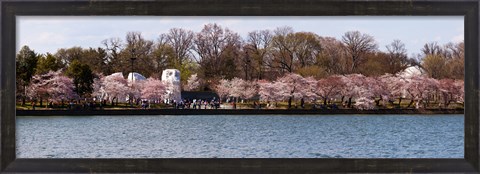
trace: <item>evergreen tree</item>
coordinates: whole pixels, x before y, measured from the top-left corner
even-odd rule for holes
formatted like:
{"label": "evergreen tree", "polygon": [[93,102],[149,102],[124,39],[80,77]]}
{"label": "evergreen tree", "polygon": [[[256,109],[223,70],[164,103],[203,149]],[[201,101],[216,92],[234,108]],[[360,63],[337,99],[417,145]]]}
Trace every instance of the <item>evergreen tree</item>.
{"label": "evergreen tree", "polygon": [[36,74],[44,74],[49,72],[50,71],[56,71],[62,68],[62,63],[53,55],[49,53],[48,53],[44,56],[40,56],[38,60],[38,66],[37,64]]}
{"label": "evergreen tree", "polygon": [[84,97],[92,92],[93,90],[92,84],[93,84],[94,75],[92,71],[88,65],[80,63],[79,61],[75,60],[73,61],[72,61],[67,69],[66,74],[69,77],[73,79],[73,82],[75,87],[74,91],[80,96]]}
{"label": "evergreen tree", "polygon": [[35,72],[37,67],[38,55],[32,50],[27,46],[23,46],[19,52],[16,57],[16,71],[17,87],[21,87],[22,88],[17,88],[17,94],[18,96],[22,96],[22,105],[26,104],[25,103],[25,89],[26,87],[30,82]]}

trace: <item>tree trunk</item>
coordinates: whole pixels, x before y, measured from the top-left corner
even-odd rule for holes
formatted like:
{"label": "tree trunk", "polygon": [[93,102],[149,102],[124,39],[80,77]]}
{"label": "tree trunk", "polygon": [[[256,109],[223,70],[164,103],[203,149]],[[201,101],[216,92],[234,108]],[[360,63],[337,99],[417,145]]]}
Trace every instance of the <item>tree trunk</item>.
{"label": "tree trunk", "polygon": [[44,106],[43,105],[43,100],[44,99],[40,98],[40,107]]}
{"label": "tree trunk", "polygon": [[352,98],[350,97],[348,101],[348,107],[351,108],[352,102]]}
{"label": "tree trunk", "polygon": [[292,108],[291,107],[292,97],[289,97],[288,104],[288,109]]}
{"label": "tree trunk", "polygon": [[23,85],[24,93],[24,94],[22,98],[22,106],[26,105],[25,104],[26,96],[27,96],[27,92],[26,85]]}
{"label": "tree trunk", "polygon": [[452,100],[448,100],[448,101],[445,106],[445,108],[448,108],[449,104],[453,101]]}
{"label": "tree trunk", "polygon": [[323,101],[324,105],[327,105],[327,98],[324,98],[324,103]]}
{"label": "tree trunk", "polygon": [[402,97],[399,97],[399,100],[398,107],[401,108],[401,105]]}
{"label": "tree trunk", "polygon": [[414,100],[412,99],[407,107],[407,108],[411,107],[411,106],[414,102]]}

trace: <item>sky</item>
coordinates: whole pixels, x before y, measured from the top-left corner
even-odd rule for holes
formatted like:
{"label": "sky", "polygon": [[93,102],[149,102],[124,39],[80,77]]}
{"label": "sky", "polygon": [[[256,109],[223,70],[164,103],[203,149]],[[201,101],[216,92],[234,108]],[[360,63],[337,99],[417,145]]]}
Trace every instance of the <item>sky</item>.
{"label": "sky", "polygon": [[160,34],[165,33],[172,28],[181,28],[199,32],[205,24],[216,23],[238,33],[245,39],[248,32],[267,29],[272,30],[278,27],[289,26],[293,28],[295,32],[303,31],[316,33],[321,36],[328,36],[340,39],[347,32],[356,30],[374,37],[381,51],[386,51],[385,46],[397,39],[401,40],[405,45],[409,55],[420,53],[424,43],[435,41],[442,45],[451,42],[457,43],[464,40],[464,16],[343,16],[331,17],[327,16],[287,17],[283,16],[267,17],[250,17],[242,16],[234,17],[190,16],[73,16],[17,16],[17,43],[17,52],[22,46],[27,45],[36,52],[43,54],[48,52],[55,53],[58,49],[79,46],[83,48],[102,46],[101,41],[108,38],[117,37],[125,40],[126,33],[132,31],[141,32],[145,39],[156,40]]}

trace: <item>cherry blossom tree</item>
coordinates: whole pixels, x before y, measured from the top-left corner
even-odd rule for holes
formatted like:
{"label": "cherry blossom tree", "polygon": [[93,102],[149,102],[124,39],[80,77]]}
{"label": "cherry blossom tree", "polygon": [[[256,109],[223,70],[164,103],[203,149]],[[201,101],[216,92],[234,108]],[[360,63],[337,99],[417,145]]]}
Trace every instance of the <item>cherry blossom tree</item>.
{"label": "cherry blossom tree", "polygon": [[384,104],[392,99],[391,91],[390,93],[388,86],[388,82],[385,82],[381,80],[381,77],[367,77],[366,80],[366,86],[367,90],[371,92],[373,94],[373,98],[375,102],[377,107],[381,106],[380,105],[380,103],[381,101],[383,105],[386,105]]}
{"label": "cherry blossom tree", "polygon": [[362,110],[371,110],[375,108],[375,103],[374,105],[375,101],[373,99],[365,97],[360,97],[358,98],[357,98],[354,105],[355,105],[355,108]]}
{"label": "cherry blossom tree", "polygon": [[144,87],[145,80],[136,80],[134,81],[130,81],[128,85],[129,87],[128,93],[127,98],[128,96],[129,101],[132,101],[140,99],[142,95],[142,90]]}
{"label": "cherry blossom tree", "polygon": [[260,100],[268,103],[271,101],[275,103],[275,105],[270,105],[270,107],[276,106],[276,103],[280,101],[284,100],[284,95],[280,94],[280,91],[284,89],[282,88],[285,88],[287,84],[277,81],[272,82],[264,80],[260,80],[257,82],[259,87],[258,93],[260,97]]}
{"label": "cherry blossom tree", "polygon": [[42,75],[36,75],[32,76],[31,82],[29,86],[27,88],[27,96],[34,100],[39,99],[40,101],[40,106],[42,106],[43,100],[49,97],[48,93],[49,83],[48,85],[48,80],[53,77],[53,72],[51,71],[47,73]]}
{"label": "cherry blossom tree", "polygon": [[410,107],[414,102],[416,103],[416,107],[417,109],[421,107],[420,103],[421,104],[423,104],[423,108],[427,106],[434,92],[435,93],[439,88],[439,84],[437,80],[435,79],[420,75],[416,75],[406,79],[407,82],[405,88],[407,93],[410,97],[411,101],[409,105],[407,106]]}
{"label": "cherry blossom tree", "polygon": [[244,81],[243,88],[243,89],[240,94],[241,94],[241,97],[245,99],[250,99],[257,95],[258,95],[259,86],[257,81]]}
{"label": "cherry blossom tree", "polygon": [[60,72],[56,72],[56,75],[51,79],[50,80],[50,86],[48,89],[48,91],[50,95],[52,101],[57,102],[61,102],[63,106],[63,102],[70,99],[75,99],[79,97],[75,91],[74,93],[74,87],[73,80],[67,77],[60,74]]}
{"label": "cherry blossom tree", "polygon": [[239,98],[239,97],[243,97],[243,90],[245,89],[246,81],[243,80],[243,79],[235,77],[231,81],[230,79],[230,83],[231,87],[229,89],[229,93],[228,91],[230,97]]}
{"label": "cherry blossom tree", "polygon": [[260,100],[263,101],[267,102],[272,100],[275,101],[277,99],[275,94],[278,93],[273,83],[269,81],[264,80],[260,80],[258,81],[259,89]]}
{"label": "cherry blossom tree", "polygon": [[401,102],[405,94],[406,88],[405,90],[406,84],[407,82],[405,78],[390,74],[386,74],[379,77],[378,80],[382,82],[384,88],[389,92],[389,96],[384,96],[386,100],[387,99],[392,101],[391,103],[393,104],[393,100],[396,98],[400,99],[399,100],[398,105],[400,107]]}
{"label": "cherry blossom tree", "polygon": [[130,89],[127,84],[128,84],[127,80],[123,77],[122,73],[115,73],[113,74],[105,77],[103,82],[105,93],[106,93],[109,100],[110,100],[113,106],[114,103],[115,98],[118,102],[118,98],[125,98],[127,94]]}
{"label": "cherry blossom tree", "polygon": [[220,81],[219,79],[219,84],[216,85],[214,89],[221,99],[226,99],[229,95],[230,97],[231,87],[232,89],[232,84],[230,80],[222,79]]}
{"label": "cherry blossom tree", "polygon": [[462,80],[456,80],[455,82],[455,86],[460,89],[458,97],[459,102],[465,103],[464,102],[465,97],[464,94],[465,94],[464,89],[464,81]]}
{"label": "cherry blossom tree", "polygon": [[283,87],[279,89],[278,94],[282,96],[283,96],[284,100],[288,98],[288,108],[291,108],[291,104],[294,99],[297,98],[302,98],[307,95],[306,94],[309,89],[306,79],[301,76],[297,74],[292,73],[288,73],[282,77],[278,79],[277,78],[278,86],[283,86]]}
{"label": "cherry blossom tree", "polygon": [[27,95],[32,98],[39,98],[42,106],[43,99],[50,100],[54,102],[63,102],[64,100],[73,99],[77,98],[78,96],[73,90],[74,87],[72,79],[69,78],[61,74],[61,71],[49,71],[48,73],[41,75],[36,75],[32,77],[31,83],[27,89]]}
{"label": "cherry blossom tree", "polygon": [[143,87],[141,91],[141,98],[147,99],[153,101],[158,101],[164,99],[165,99],[166,90],[166,86],[165,85],[162,81],[155,78],[148,78],[144,83]]}
{"label": "cherry blossom tree", "polygon": [[313,82],[316,87],[314,93],[318,96],[322,98],[323,100],[324,105],[326,105],[328,99],[337,95],[341,93],[342,88],[345,84],[343,80],[342,81],[342,76],[334,75],[323,79],[321,79],[315,82]]}
{"label": "cherry blossom tree", "polygon": [[230,82],[231,88],[230,86],[229,93],[228,91],[230,97],[238,98],[249,99],[253,97],[258,94],[258,86],[255,81],[248,81],[238,78],[233,78]]}
{"label": "cherry blossom tree", "polygon": [[352,103],[353,103],[352,99],[357,98],[361,96],[365,97],[370,98],[373,96],[371,95],[366,96],[367,92],[363,87],[364,87],[365,80],[365,76],[360,74],[348,74],[350,75],[341,76],[341,78],[344,84],[340,91],[340,95],[342,95],[342,103],[344,100],[343,98],[346,97],[348,98],[348,103],[347,107],[352,107]]}
{"label": "cherry blossom tree", "polygon": [[442,79],[440,80],[439,81],[439,87],[442,97],[443,101],[443,105],[444,107],[448,107],[449,106],[451,102],[462,101],[463,101],[463,81],[459,80],[447,79]]}
{"label": "cherry blossom tree", "polygon": [[345,100],[346,97],[348,100],[348,106],[346,107],[351,107],[351,99],[354,94],[353,93],[354,87],[350,81],[351,80],[347,77],[343,75],[341,75],[341,80],[343,84],[343,85],[340,89],[339,93],[341,97],[341,102],[343,103]]}
{"label": "cherry blossom tree", "polygon": [[351,99],[354,97],[356,102],[354,106],[358,109],[373,109],[375,101],[374,99],[375,97],[374,88],[376,81],[373,79],[365,76],[361,74],[351,74],[346,76],[349,78],[347,85],[351,85],[353,88],[352,92],[351,90],[351,95],[349,99],[349,105],[351,105]]}
{"label": "cherry blossom tree", "polygon": [[102,101],[107,97],[107,94],[104,88],[104,84],[105,76],[99,74],[98,73],[97,78],[94,79],[94,83],[92,85],[93,89],[92,96],[101,102]]}
{"label": "cherry blossom tree", "polygon": [[385,91],[380,87],[377,86],[382,84],[374,78],[368,77],[361,74],[348,74],[350,75],[340,76],[344,84],[339,93],[342,97],[342,103],[343,101],[343,97],[348,97],[348,107],[352,107],[352,99],[356,99],[359,103],[356,103],[354,107],[364,109],[369,109],[373,108],[369,105],[375,105],[375,96],[385,95]]}
{"label": "cherry blossom tree", "polygon": [[187,81],[187,85],[185,86],[185,90],[188,91],[194,91],[199,89],[201,85],[202,81],[202,80],[198,78],[197,74],[194,74],[190,76]]}
{"label": "cherry blossom tree", "polygon": [[317,87],[317,82],[318,82],[314,77],[310,76],[310,77],[305,78],[306,85],[304,86],[306,89],[303,98],[315,102],[317,100],[318,96],[316,93]]}

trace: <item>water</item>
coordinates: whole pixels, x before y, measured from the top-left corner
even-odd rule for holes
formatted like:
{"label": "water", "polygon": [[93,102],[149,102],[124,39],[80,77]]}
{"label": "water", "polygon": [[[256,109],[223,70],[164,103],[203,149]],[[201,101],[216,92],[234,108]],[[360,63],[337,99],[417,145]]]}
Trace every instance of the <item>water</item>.
{"label": "water", "polygon": [[264,116],[210,116],[93,116],[71,117],[17,117],[17,158],[24,158],[344,158],[464,158],[464,120],[463,115],[353,115],[348,116],[342,115],[315,116],[301,115],[280,116],[276,115]]}

